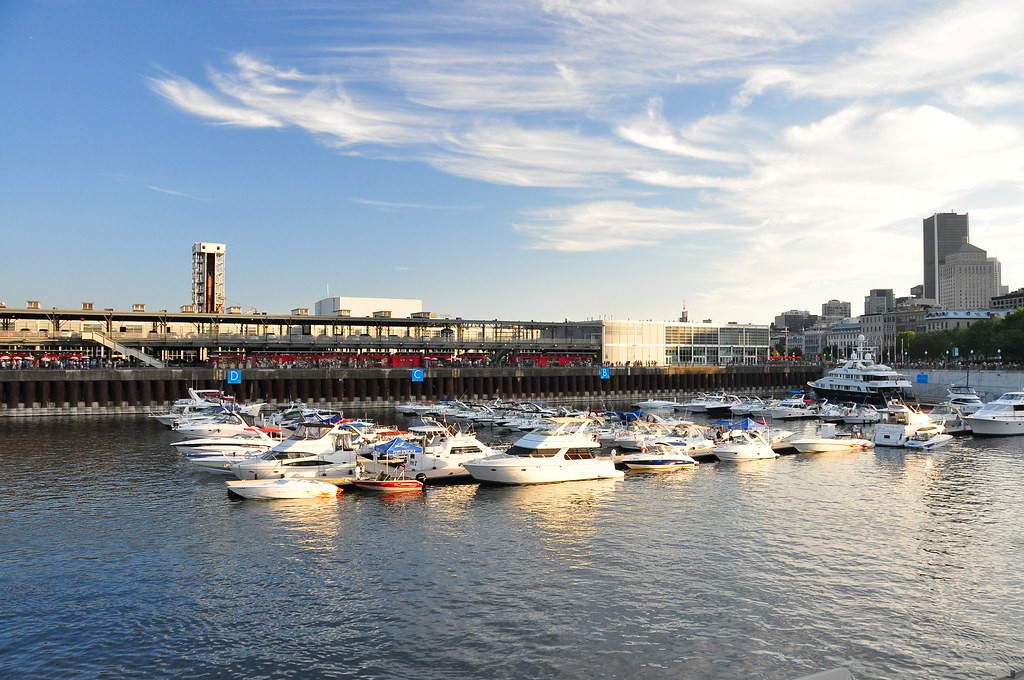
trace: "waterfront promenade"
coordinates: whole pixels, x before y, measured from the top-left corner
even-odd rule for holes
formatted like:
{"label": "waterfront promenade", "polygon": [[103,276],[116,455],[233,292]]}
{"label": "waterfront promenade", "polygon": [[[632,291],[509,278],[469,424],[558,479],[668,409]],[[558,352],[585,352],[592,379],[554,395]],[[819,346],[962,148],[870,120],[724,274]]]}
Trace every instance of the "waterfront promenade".
{"label": "waterfront promenade", "polygon": [[217,388],[241,401],[283,404],[294,400],[330,408],[378,408],[409,401],[433,401],[449,398],[487,401],[497,396],[511,399],[546,400],[568,405],[593,408],[647,398],[680,398],[701,392],[724,390],[740,394],[781,394],[787,390],[805,388],[807,381],[819,377],[823,369],[819,364],[772,364],[754,365],[657,367],[644,366],[535,368],[513,367],[456,367],[421,369],[323,368],[238,369],[238,384],[228,384],[229,370],[197,367],[160,369],[0,370],[0,416],[24,417],[45,415],[114,414],[148,413],[184,396],[188,387]]}

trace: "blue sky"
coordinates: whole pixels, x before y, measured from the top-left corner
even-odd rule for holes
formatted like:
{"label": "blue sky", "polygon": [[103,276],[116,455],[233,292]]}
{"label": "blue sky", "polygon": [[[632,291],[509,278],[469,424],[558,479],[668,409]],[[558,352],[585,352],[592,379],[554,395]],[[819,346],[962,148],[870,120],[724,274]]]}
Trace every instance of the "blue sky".
{"label": "blue sky", "polygon": [[78,307],[83,300],[114,308],[176,309],[190,299],[190,254],[193,241],[226,242],[228,303],[280,313],[327,296],[421,298],[425,309],[465,318],[674,320],[685,303],[693,319],[765,323],[786,309],[819,310],[832,297],[852,302],[855,315],[870,288],[892,288],[901,296],[922,280],[921,219],[937,211],[970,212],[972,242],[1000,259],[1009,289],[1024,286],[1024,115],[1024,5],[997,0],[963,2],[721,1],[363,2],[174,2],[11,0],[0,4],[0,223],[5,240],[0,296],[9,306]]}

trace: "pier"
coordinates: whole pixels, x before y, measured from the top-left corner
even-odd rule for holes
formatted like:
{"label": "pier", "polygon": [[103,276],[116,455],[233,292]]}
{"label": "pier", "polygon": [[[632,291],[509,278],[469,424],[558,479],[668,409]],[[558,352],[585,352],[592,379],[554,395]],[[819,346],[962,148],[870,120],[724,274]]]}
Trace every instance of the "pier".
{"label": "pier", "polygon": [[521,400],[543,400],[568,405],[597,408],[649,398],[679,399],[700,392],[723,390],[739,394],[778,394],[790,389],[801,389],[823,372],[820,364],[786,364],[662,367],[456,367],[417,369],[359,368],[246,368],[231,377],[241,381],[229,385],[228,370],[202,367],[62,370],[50,369],[0,371],[0,417],[139,414],[162,409],[185,395],[188,387],[217,388],[241,401],[277,404],[299,401],[315,406],[345,409],[390,407],[397,403],[458,398],[465,400],[489,400],[498,397]]}

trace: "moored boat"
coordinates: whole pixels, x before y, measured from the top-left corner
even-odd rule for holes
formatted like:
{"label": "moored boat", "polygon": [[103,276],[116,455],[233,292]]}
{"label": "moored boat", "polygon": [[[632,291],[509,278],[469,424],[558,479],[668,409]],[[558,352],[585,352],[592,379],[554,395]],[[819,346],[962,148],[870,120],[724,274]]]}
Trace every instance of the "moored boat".
{"label": "moored boat", "polygon": [[1005,393],[995,400],[987,403],[974,413],[965,416],[965,420],[969,423],[974,434],[986,436],[1001,436],[1024,435],[1024,391],[1013,391]]}
{"label": "moored boat", "polygon": [[247,499],[298,499],[334,497],[342,493],[341,488],[332,484],[314,479],[292,478],[280,478],[278,479],[244,480],[230,480],[225,482],[229,495]]}
{"label": "moored boat", "polygon": [[588,429],[595,421],[585,417],[555,417],[546,420],[543,425],[531,431],[518,440],[504,453],[465,463],[464,466],[477,481],[498,484],[540,484],[595,479],[622,479],[624,472],[617,469],[611,456],[597,456],[599,445]]}

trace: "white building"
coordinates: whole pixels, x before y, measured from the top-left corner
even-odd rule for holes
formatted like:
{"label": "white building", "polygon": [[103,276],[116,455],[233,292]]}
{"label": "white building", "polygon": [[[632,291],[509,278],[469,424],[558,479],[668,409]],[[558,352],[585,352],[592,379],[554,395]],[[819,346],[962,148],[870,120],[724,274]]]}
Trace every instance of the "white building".
{"label": "white building", "polygon": [[957,250],[946,255],[944,263],[938,266],[938,306],[944,309],[989,309],[992,298],[1007,293],[1001,283],[1001,266],[996,258],[989,258],[986,251],[965,241]]}
{"label": "white building", "polygon": [[758,363],[767,361],[769,354],[769,325],[677,321],[667,322],[603,320],[602,325],[602,362],[606,365],[624,365],[627,361],[631,364],[674,365],[697,364],[720,365],[736,363]]}
{"label": "white building", "polygon": [[201,313],[223,313],[226,303],[225,272],[226,245],[221,243],[195,242],[192,249],[192,306],[195,311]]}
{"label": "white building", "polygon": [[408,318],[415,314],[423,314],[423,305],[421,300],[413,299],[401,299],[342,297],[335,296],[322,299],[315,303],[315,316],[335,316],[365,318],[377,317]]}

